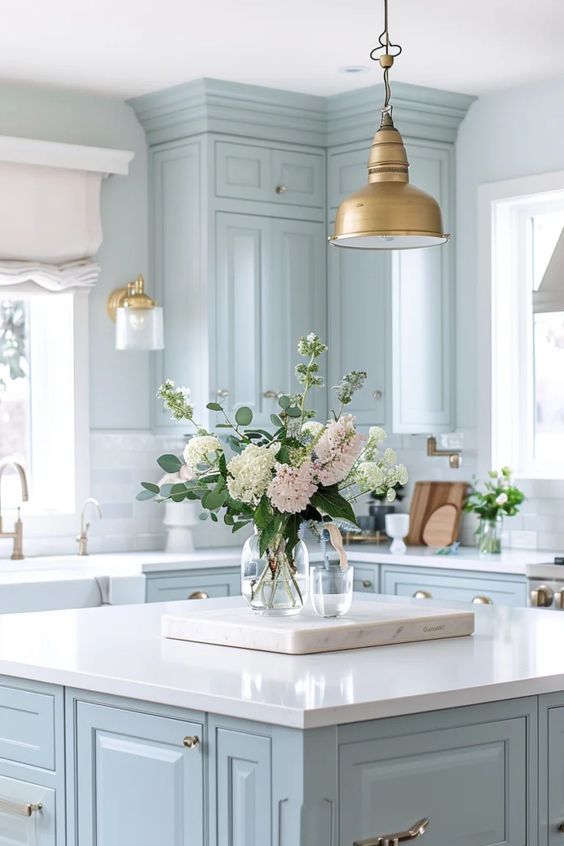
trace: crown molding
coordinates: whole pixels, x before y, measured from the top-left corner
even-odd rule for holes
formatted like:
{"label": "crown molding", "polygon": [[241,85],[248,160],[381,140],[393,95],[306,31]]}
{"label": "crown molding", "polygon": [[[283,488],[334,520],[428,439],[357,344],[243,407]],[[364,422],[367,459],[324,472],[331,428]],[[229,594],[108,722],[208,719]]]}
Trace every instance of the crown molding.
{"label": "crown molding", "polygon": [[[263,87],[206,78],[135,98],[129,101],[145,131],[150,146],[208,132],[222,133],[265,140],[329,147],[370,139],[377,129],[383,96],[383,85],[371,86],[326,98]],[[407,136],[450,142],[455,140],[459,125],[475,98],[466,95],[395,82],[393,92],[394,116],[401,131]]]}

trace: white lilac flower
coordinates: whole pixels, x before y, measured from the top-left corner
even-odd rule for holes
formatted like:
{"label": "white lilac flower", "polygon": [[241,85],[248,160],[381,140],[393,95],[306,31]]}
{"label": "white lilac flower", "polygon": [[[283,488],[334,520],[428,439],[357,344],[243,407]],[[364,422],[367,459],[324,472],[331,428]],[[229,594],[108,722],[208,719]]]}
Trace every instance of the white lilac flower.
{"label": "white lilac flower", "polygon": [[336,392],[337,398],[342,405],[346,405],[350,403],[355,392],[362,389],[367,376],[366,371],[351,371],[342,378],[338,385],[332,387]]}
{"label": "white lilac flower", "polygon": [[228,470],[227,485],[230,496],[234,499],[256,506],[265,493],[272,479],[274,466],[276,462],[276,455],[280,448],[279,442],[266,446],[248,445],[241,454],[233,457],[227,465]]}
{"label": "white lilac flower", "polygon": [[360,463],[357,467],[354,474],[355,480],[362,491],[367,491],[376,490],[382,487],[385,481],[385,472],[379,462],[374,462],[366,461]]}
{"label": "white lilac flower", "polygon": [[496,500],[495,500],[497,505],[501,506],[507,503],[508,499],[508,495],[506,493],[502,493],[497,496]]}
{"label": "white lilac flower", "polygon": [[374,461],[378,455],[380,448],[387,436],[385,430],[381,427],[376,427],[374,426],[369,428],[369,432],[364,454],[365,459],[368,461]]}
{"label": "white lilac flower", "polygon": [[199,464],[205,464],[212,467],[216,465],[219,457],[222,451],[222,447],[221,443],[217,437],[210,435],[193,436],[188,442],[184,450],[184,460],[187,468],[192,478],[197,474],[197,469]]}
{"label": "white lilac flower", "polygon": [[383,458],[384,462],[389,466],[395,465],[397,460],[397,455],[394,449],[390,448],[387,448],[384,453]]}
{"label": "white lilac flower", "polygon": [[310,421],[306,421],[302,426],[302,432],[304,433],[313,440],[317,439],[321,434],[325,428],[323,424],[318,421],[312,420]]}

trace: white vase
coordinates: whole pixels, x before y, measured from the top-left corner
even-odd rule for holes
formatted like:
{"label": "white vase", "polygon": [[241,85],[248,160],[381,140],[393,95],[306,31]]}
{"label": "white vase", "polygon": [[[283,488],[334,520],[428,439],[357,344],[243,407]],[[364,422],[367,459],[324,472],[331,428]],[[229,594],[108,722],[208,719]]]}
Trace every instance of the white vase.
{"label": "white vase", "polygon": [[198,516],[200,509],[200,502],[190,501],[185,501],[181,503],[176,503],[168,501],[165,505],[165,514],[163,522],[167,530],[165,552],[181,553],[194,551],[193,527],[199,524]]}
{"label": "white vase", "polygon": [[403,539],[409,532],[409,514],[398,513],[400,514],[387,514],[385,520],[386,532],[392,539],[392,543],[389,550],[393,553],[405,554],[406,550],[406,545]]}

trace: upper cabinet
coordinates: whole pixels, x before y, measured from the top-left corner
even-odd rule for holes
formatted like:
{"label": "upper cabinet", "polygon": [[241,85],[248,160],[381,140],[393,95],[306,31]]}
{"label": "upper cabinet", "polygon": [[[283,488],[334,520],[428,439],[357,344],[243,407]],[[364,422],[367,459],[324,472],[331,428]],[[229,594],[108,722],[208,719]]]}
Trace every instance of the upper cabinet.
{"label": "upper cabinet", "polygon": [[[191,389],[198,422],[212,427],[205,405],[220,398],[229,412],[242,405],[252,407],[257,425],[268,426],[279,394],[298,389],[294,374],[299,336],[314,330],[329,342],[326,378],[330,388],[349,370],[366,370],[369,378],[350,409],[362,425],[386,425],[391,431],[430,433],[453,428],[451,324],[453,277],[453,246],[397,253],[328,248],[327,239],[339,202],[366,183],[368,153],[378,117],[382,86],[325,98],[210,80],[199,81],[131,101],[147,133],[150,150],[151,250],[155,290],[164,307],[166,349],[155,357],[155,386],[167,377]],[[394,117],[408,148],[413,183],[435,196],[441,204],[447,229],[453,227],[454,189],[454,139],[471,97],[396,84]],[[317,409],[323,418],[330,404],[325,390],[317,393]],[[156,404],[154,421],[158,427],[175,426]]]}

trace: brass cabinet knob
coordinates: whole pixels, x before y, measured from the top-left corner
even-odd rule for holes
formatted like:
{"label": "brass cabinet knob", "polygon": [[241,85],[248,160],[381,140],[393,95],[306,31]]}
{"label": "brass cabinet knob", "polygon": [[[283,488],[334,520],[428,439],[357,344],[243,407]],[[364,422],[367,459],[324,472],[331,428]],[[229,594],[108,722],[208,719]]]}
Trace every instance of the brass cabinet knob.
{"label": "brass cabinet knob", "polygon": [[230,395],[229,394],[229,390],[224,388],[219,388],[216,392],[217,397],[224,398],[225,398]]}
{"label": "brass cabinet knob", "polygon": [[420,599],[431,599],[433,595],[429,592],[425,590],[418,590],[413,593],[413,598]]}
{"label": "brass cabinet knob", "polygon": [[483,595],[477,595],[472,598],[472,603],[480,605],[490,605],[494,604],[492,599],[490,597]]}
{"label": "brass cabinet knob", "polygon": [[362,581],[362,587],[366,588],[370,588],[373,586],[373,582],[371,580],[367,579],[366,579]]}
{"label": "brass cabinet knob", "polygon": [[383,391],[378,389],[379,390],[374,390],[372,394],[372,398],[375,400],[379,400],[382,399],[383,395]]}
{"label": "brass cabinet knob", "polygon": [[558,830],[559,832],[564,834],[564,822],[561,822],[558,826]]}
{"label": "brass cabinet knob", "polygon": [[192,736],[188,736],[184,737],[183,741],[183,745],[187,748],[194,749],[200,746],[200,738],[196,735]]}
{"label": "brass cabinet knob", "polygon": [[263,397],[267,399],[276,399],[282,395],[282,393],[278,391],[269,389],[271,390],[265,390],[263,393]]}
{"label": "brass cabinet knob", "polygon": [[552,605],[554,598],[554,592],[548,585],[540,585],[537,589],[531,590],[530,594],[531,606],[540,608],[549,607]]}
{"label": "brass cabinet knob", "polygon": [[188,597],[189,600],[198,600],[207,599],[210,597],[209,596],[206,592],[201,590],[199,590],[192,592]]}
{"label": "brass cabinet knob", "polygon": [[394,846],[417,839],[424,835],[430,821],[426,818],[417,821],[417,822],[407,830],[391,834],[379,835],[364,840],[354,841],[353,846]]}
{"label": "brass cabinet knob", "polygon": [[278,185],[275,189],[275,192],[279,195],[286,194],[287,190],[286,186],[282,185]]}

